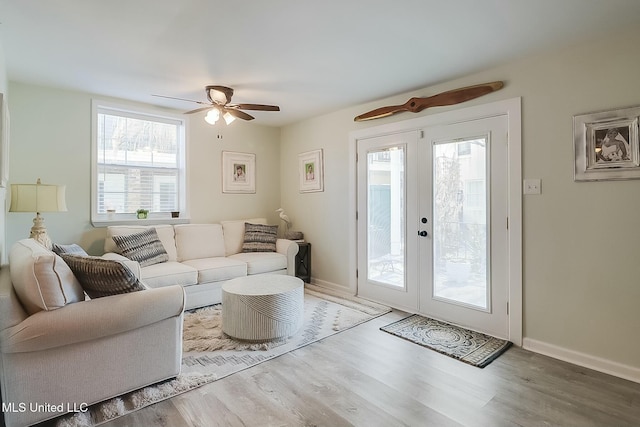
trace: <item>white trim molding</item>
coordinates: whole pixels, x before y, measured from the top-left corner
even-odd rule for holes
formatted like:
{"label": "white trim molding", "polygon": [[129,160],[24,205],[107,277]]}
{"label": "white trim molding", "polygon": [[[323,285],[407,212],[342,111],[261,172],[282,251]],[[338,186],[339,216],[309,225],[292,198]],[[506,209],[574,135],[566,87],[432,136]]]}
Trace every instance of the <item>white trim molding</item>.
{"label": "white trim molding", "polygon": [[524,338],[523,343],[523,348],[527,350],[593,370],[635,382],[640,384],[640,368],[634,367],[573,350],[529,338]]}
{"label": "white trim molding", "polygon": [[340,285],[335,283],[323,280],[318,279],[314,277],[311,277],[310,282],[312,284],[324,288],[335,291],[341,292],[352,296],[355,295],[355,291],[351,289],[347,286]]}

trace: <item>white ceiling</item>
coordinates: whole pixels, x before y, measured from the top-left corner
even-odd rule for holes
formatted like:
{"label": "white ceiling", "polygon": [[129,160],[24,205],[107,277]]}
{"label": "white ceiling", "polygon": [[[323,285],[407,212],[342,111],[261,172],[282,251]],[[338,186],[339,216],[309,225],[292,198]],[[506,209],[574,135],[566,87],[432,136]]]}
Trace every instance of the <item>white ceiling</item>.
{"label": "white ceiling", "polygon": [[[0,0],[0,36],[10,80],[83,91],[184,110],[198,107],[190,102],[165,100],[150,95],[157,94],[206,101],[204,86],[210,84],[226,85],[235,88],[234,103],[278,104],[282,112],[251,112],[259,124],[279,126],[339,109],[442,82],[518,58],[599,38],[612,31],[623,31],[640,24],[640,0],[224,0]],[[593,59],[604,56],[607,52],[596,52]]]}

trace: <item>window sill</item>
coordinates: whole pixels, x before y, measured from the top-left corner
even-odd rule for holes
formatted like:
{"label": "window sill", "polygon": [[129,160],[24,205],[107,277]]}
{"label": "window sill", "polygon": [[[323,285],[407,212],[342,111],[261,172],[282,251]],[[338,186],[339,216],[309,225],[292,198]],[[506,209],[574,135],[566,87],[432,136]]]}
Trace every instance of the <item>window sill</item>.
{"label": "window sill", "polygon": [[92,219],[91,223],[95,227],[104,227],[118,225],[141,226],[145,226],[169,224],[173,225],[176,224],[185,224],[190,223],[190,219],[186,217],[175,218],[165,217],[152,217],[145,219],[137,219],[134,215],[128,216],[124,216],[120,218],[109,219],[105,217],[103,218]]}

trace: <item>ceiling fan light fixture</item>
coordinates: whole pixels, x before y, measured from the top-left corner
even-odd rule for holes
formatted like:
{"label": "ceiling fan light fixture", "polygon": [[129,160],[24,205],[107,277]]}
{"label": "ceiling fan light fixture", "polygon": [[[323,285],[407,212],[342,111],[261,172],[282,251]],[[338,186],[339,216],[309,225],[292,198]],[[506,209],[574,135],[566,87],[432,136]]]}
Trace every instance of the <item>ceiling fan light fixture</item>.
{"label": "ceiling fan light fixture", "polygon": [[209,110],[205,117],[205,121],[210,124],[213,125],[216,123],[219,118],[220,114],[219,110],[216,108],[212,108],[214,109]]}
{"label": "ceiling fan light fixture", "polygon": [[208,88],[209,94],[208,92],[208,97],[213,101],[220,104],[225,104],[228,102],[227,97],[227,95],[223,92],[214,88]]}
{"label": "ceiling fan light fixture", "polygon": [[223,116],[224,119],[227,125],[231,124],[236,118],[231,114],[227,111]]}

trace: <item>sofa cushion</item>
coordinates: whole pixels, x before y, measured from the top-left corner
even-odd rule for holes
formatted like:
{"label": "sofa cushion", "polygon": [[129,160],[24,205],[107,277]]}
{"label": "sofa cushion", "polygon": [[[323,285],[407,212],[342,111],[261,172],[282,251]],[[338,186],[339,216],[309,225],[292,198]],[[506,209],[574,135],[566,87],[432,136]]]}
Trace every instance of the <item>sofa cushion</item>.
{"label": "sofa cushion", "polygon": [[197,269],[198,273],[198,284],[228,280],[237,277],[242,277],[247,275],[247,264],[243,261],[222,257],[215,257],[213,258],[198,259],[185,261],[183,263]]}
{"label": "sofa cushion", "polygon": [[247,264],[247,274],[250,275],[271,272],[283,269],[287,269],[287,257],[279,253],[271,252],[264,253],[255,252],[251,253],[242,253],[233,255],[227,258],[243,262]]}
{"label": "sofa cushion", "polygon": [[177,252],[177,260],[180,262],[188,260],[217,257],[221,257],[225,255],[224,237],[221,224],[180,224],[174,226]]}
{"label": "sofa cushion", "polygon": [[85,292],[92,298],[98,298],[113,295],[139,291],[144,290],[145,286],[141,283],[135,275],[126,265],[119,261],[105,259],[99,257],[64,254],[62,257],[77,278]]}
{"label": "sofa cushion", "polygon": [[155,228],[157,235],[169,257],[169,261],[177,261],[177,255],[174,233],[174,229],[172,225],[164,224],[165,225],[145,226],[111,226],[107,227],[107,235],[105,240],[104,249],[105,252],[111,252],[120,253],[119,249],[113,240],[112,236],[121,235],[128,235],[141,232],[149,229],[150,228]]}
{"label": "sofa cushion", "polygon": [[126,235],[119,235],[111,237],[120,250],[122,255],[132,260],[139,262],[140,266],[143,267],[159,263],[169,261],[168,255],[156,232],[155,228],[150,228],[142,232]]}
{"label": "sofa cushion", "polygon": [[225,248],[225,256],[236,254],[242,252],[242,248],[244,241],[245,227],[245,223],[260,224],[267,224],[266,218],[251,218],[253,219],[241,220],[220,221],[223,228]]}
{"label": "sofa cushion", "polygon": [[147,286],[155,288],[163,287],[173,285],[190,286],[198,283],[198,272],[195,268],[173,261],[152,265],[141,269],[141,278]]}
{"label": "sofa cushion", "polygon": [[49,250],[32,239],[24,239],[17,242],[12,246],[9,256],[9,266],[12,283],[17,296],[27,312],[31,314],[44,310],[53,310],[74,302],[83,301],[85,297],[83,290],[73,273],[61,257]]}
{"label": "sofa cushion", "polygon": [[78,255],[87,256],[88,255],[83,248],[76,244],[55,244],[55,242],[52,246],[52,251],[59,255],[66,254],[74,254]]}
{"label": "sofa cushion", "polygon": [[245,229],[244,242],[242,248],[242,252],[276,252],[276,246],[278,227],[277,225],[270,225],[245,223]]}

